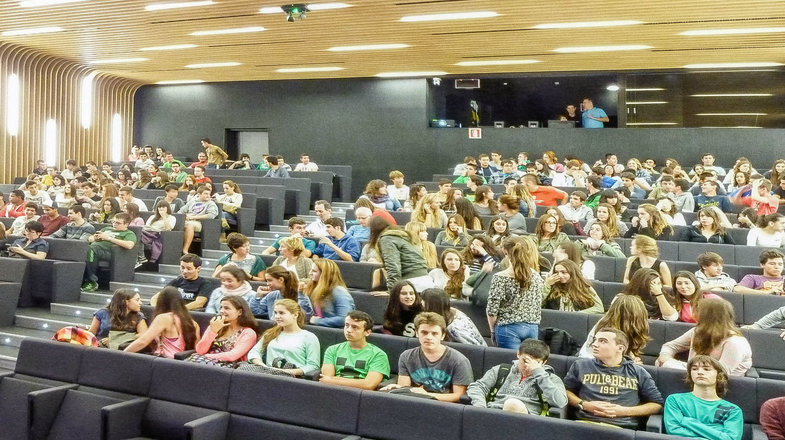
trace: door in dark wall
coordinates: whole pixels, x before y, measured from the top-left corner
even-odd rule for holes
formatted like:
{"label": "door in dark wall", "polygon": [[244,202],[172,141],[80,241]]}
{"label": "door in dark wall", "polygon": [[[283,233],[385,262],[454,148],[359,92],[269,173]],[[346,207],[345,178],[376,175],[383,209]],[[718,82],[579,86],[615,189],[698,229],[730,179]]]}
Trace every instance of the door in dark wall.
{"label": "door in dark wall", "polygon": [[264,128],[245,128],[241,129],[225,129],[225,147],[230,159],[239,159],[240,154],[245,153],[249,155],[252,163],[260,162],[263,154],[269,154],[269,130]]}

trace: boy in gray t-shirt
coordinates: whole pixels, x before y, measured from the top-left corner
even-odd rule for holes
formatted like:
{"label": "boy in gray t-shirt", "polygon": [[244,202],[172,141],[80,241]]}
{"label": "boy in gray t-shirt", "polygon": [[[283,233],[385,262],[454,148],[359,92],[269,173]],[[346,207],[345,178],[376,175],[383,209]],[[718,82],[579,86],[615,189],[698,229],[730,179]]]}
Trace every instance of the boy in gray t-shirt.
{"label": "boy in gray t-shirt", "polygon": [[411,392],[426,394],[438,400],[449,402],[457,402],[468,386],[473,380],[473,374],[469,360],[458,351],[442,344],[443,339],[446,333],[446,324],[442,316],[431,312],[425,312],[417,315],[414,321],[415,330],[421,346],[404,351],[399,358],[398,365],[398,383],[383,387],[382,392],[404,387],[411,387]]}

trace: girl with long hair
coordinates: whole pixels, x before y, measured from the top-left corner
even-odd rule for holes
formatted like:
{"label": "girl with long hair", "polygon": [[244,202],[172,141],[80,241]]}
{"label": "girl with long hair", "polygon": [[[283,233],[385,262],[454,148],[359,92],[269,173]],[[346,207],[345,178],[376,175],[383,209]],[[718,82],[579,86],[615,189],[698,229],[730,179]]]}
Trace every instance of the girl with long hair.
{"label": "girl with long hair", "polygon": [[462,247],[468,245],[470,238],[466,232],[466,225],[463,218],[457,214],[453,214],[448,217],[447,227],[438,233],[434,242],[435,246],[453,246]]}
{"label": "girl with long hair", "polygon": [[[169,203],[164,200],[160,200],[153,209],[154,214],[149,217],[145,225],[142,229],[142,233],[140,239],[144,245],[145,251],[149,252],[149,260],[153,262],[157,262],[162,252],[163,244],[161,240],[161,232],[174,230],[176,219],[172,214],[171,207]],[[136,204],[128,204],[128,206]]]}
{"label": "girl with long hair", "polygon": [[569,237],[565,233],[561,232],[559,224],[559,217],[548,213],[541,215],[536,226],[535,235],[535,239],[537,246],[539,252],[552,252],[560,243],[569,241]]}
{"label": "girl with long hair", "polygon": [[114,293],[109,304],[105,307],[94,312],[89,331],[95,335],[102,346],[106,346],[109,342],[109,337],[110,331],[117,331],[134,332],[140,335],[146,331],[148,327],[144,315],[141,311],[142,300],[138,293],[130,289],[117,289]]}
{"label": "girl with long hair", "polygon": [[542,298],[542,307],[547,309],[567,311],[578,311],[588,313],[604,313],[604,308],[601,299],[588,280],[584,278],[578,265],[573,261],[566,259],[553,264],[553,273],[547,276],[544,281],[545,285]]}
{"label": "girl with long hair", "polygon": [[514,235],[521,235],[527,232],[526,220],[519,210],[520,203],[517,197],[515,196],[504,194],[499,199],[498,204],[500,215],[505,217],[508,223],[509,232]]}
{"label": "girl with long hair", "polygon": [[687,232],[686,241],[705,243],[728,244],[735,244],[732,238],[727,232],[718,213],[711,207],[704,207],[698,213],[698,224],[690,227]]}
{"label": "girl with long hair", "polygon": [[68,184],[65,179],[61,175],[57,174],[52,177],[52,183],[47,190],[48,194],[49,194],[51,199],[55,200],[58,195],[63,193],[65,186]]}
{"label": "girl with long hair", "polygon": [[738,228],[750,229],[755,228],[759,217],[755,209],[747,207],[741,210],[737,217],[737,223],[733,224],[733,227]]}
{"label": "girl with long hair", "polygon": [[138,189],[148,189],[152,182],[152,175],[147,169],[143,169],[138,171],[138,179],[131,188]]}
{"label": "girl with long hair", "polygon": [[677,321],[679,314],[673,304],[677,302],[669,295],[664,292],[662,287],[663,283],[660,274],[651,269],[644,268],[637,271],[616,298],[626,295],[631,295],[640,297],[644,302],[650,319],[670,321]]}
{"label": "girl with long hair", "polygon": [[150,344],[155,342],[154,354],[161,357],[174,358],[175,353],[193,349],[196,341],[200,334],[199,326],[192,318],[183,301],[177,288],[168,285],[159,293],[154,311],[154,318],[149,328],[125,349],[126,352],[139,352]]}
{"label": "girl with long hair", "polygon": [[249,301],[249,305],[254,316],[269,319],[273,318],[268,313],[273,309],[273,305],[280,299],[289,299],[297,302],[305,317],[306,321],[314,314],[312,305],[309,297],[303,293],[298,291],[299,285],[299,281],[296,274],[281,266],[271,266],[264,275],[268,285],[258,287],[256,291],[256,295]]}
{"label": "girl with long hair", "polygon": [[242,192],[238,184],[231,180],[225,180],[222,185],[224,192],[223,194],[217,194],[215,197],[215,202],[222,208],[222,223],[225,229],[229,229],[229,226],[237,226],[237,210],[242,207],[243,197]]}
{"label": "girl with long hair", "polygon": [[472,203],[467,199],[463,197],[457,199],[455,203],[456,213],[462,217],[468,229],[477,230],[481,230],[483,225],[481,218],[477,214]]}
{"label": "girl with long hair", "polygon": [[476,275],[481,270],[488,266],[494,267],[498,267],[503,257],[499,248],[496,247],[490,237],[484,234],[477,234],[472,237],[472,240],[468,247],[464,249],[464,261],[468,264],[472,275]]}
{"label": "girl with long hair", "polygon": [[520,203],[519,208],[519,212],[526,217],[534,217],[536,208],[534,199],[531,195],[526,185],[520,184],[516,184],[513,188],[511,195],[518,197]]}
{"label": "girl with long hair", "polygon": [[469,267],[465,265],[461,253],[454,248],[448,248],[443,251],[440,259],[441,267],[431,270],[428,275],[433,279],[435,287],[441,289],[448,295],[453,298],[462,299],[471,295],[472,289],[466,282],[470,275]]}
{"label": "girl with long hair", "polygon": [[414,318],[422,311],[422,300],[419,294],[411,283],[407,281],[400,281],[391,288],[387,306],[384,314],[383,323],[383,327],[386,333],[399,336],[415,337],[416,333],[414,325]]}
{"label": "girl with long hair", "polygon": [[116,214],[122,211],[116,198],[110,197],[108,198],[103,198],[99,205],[101,209],[89,215],[90,221],[100,223],[110,223]]}
{"label": "girl with long hair", "polygon": [[637,216],[632,218],[632,225],[625,235],[626,238],[631,238],[636,235],[645,235],[657,240],[670,240],[673,233],[673,229],[664,219],[657,207],[651,204],[643,204],[638,206],[637,211]]}
{"label": "girl with long hair", "polygon": [[579,246],[577,244],[570,241],[566,241],[559,244],[553,252],[553,260],[554,264],[564,260],[569,260],[578,265],[584,278],[588,280],[594,280],[595,278],[596,267],[593,261],[584,257]]}
{"label": "girl with long hair", "polygon": [[464,313],[458,309],[451,307],[450,297],[443,291],[437,288],[426,289],[422,294],[423,306],[423,311],[436,313],[440,315],[444,318],[447,325],[447,335],[449,340],[454,342],[484,346],[488,346],[474,322]]}
{"label": "girl with long hair", "polygon": [[785,243],[785,216],[777,212],[772,214],[758,216],[757,227],[751,228],[747,235],[747,246],[761,246],[777,248],[782,247]]}
{"label": "girl with long hair", "polygon": [[516,349],[524,339],[538,338],[538,330],[541,317],[541,303],[544,284],[539,272],[538,253],[533,241],[527,237],[515,237],[507,240],[515,240],[508,253],[510,264],[508,268],[493,275],[490,287],[486,311],[488,322],[497,345],[502,348]]}
{"label": "girl with long hair", "polygon": [[491,238],[494,244],[497,248],[501,246],[503,240],[510,236],[509,226],[506,217],[502,215],[498,215],[491,218],[489,222],[487,232],[486,230],[486,235]]}
{"label": "girl with long hair", "polygon": [[606,225],[602,223],[596,222],[591,225],[588,229],[588,237],[584,239],[575,242],[581,249],[582,256],[588,258],[591,256],[607,256],[617,258],[626,258],[619,244],[614,241]]}
{"label": "girl with long hair", "polygon": [[730,376],[744,376],[752,364],[752,356],[750,344],[735,324],[735,319],[732,305],[726,300],[717,298],[700,301],[697,311],[697,325],[676,339],[666,343],[661,348],[660,355],[655,364],[669,368],[686,368],[685,363],[674,359],[678,353],[689,351],[688,360],[697,355],[707,355],[719,361],[723,366]]}
{"label": "girl with long hair", "polygon": [[494,199],[494,194],[491,188],[486,185],[481,185],[476,189],[475,194],[474,208],[478,215],[482,216],[497,215],[499,211],[497,203]]}
{"label": "girl with long hair", "polygon": [[410,186],[409,198],[404,205],[404,211],[413,211],[416,207],[420,200],[428,194],[425,186],[420,184],[414,184]]}
{"label": "girl with long hair", "polygon": [[411,217],[411,221],[418,221],[423,223],[429,228],[435,228],[442,229],[446,227],[447,223],[447,214],[440,208],[441,204],[438,199],[438,194],[434,193],[427,195],[420,200],[415,208],[412,212]]}
{"label": "girl with long hair", "polygon": [[250,302],[254,295],[254,292],[248,281],[246,271],[236,265],[232,264],[224,267],[219,271],[218,276],[222,285],[214,289],[210,296],[209,301],[205,309],[205,313],[218,313],[221,301],[225,298],[235,296],[242,297],[246,303]]}
{"label": "girl with long hair", "polygon": [[662,196],[657,199],[656,207],[666,224],[671,225],[686,226],[686,221],[682,213],[678,209],[674,201],[667,197]]}
{"label": "girl with long hair", "polygon": [[457,210],[456,205],[457,200],[463,198],[463,194],[460,188],[453,187],[448,190],[446,195],[445,200],[442,204],[442,208],[448,215],[456,213]]}
{"label": "girl with long hair", "polygon": [[369,247],[376,248],[384,266],[386,272],[387,288],[390,289],[397,281],[409,279],[420,290],[432,286],[432,282],[428,276],[428,263],[423,255],[422,244],[416,244],[418,239],[422,243],[421,237],[392,225],[382,218],[374,217],[369,221],[370,234]]}
{"label": "girl with long hair", "polygon": [[255,345],[259,331],[257,324],[246,301],[240,296],[226,296],[220,300],[218,314],[210,320],[209,326],[195,346],[196,353],[189,356],[185,361],[229,368],[236,368],[239,362],[247,360],[247,353]]}
{"label": "girl with long hair", "polygon": [[771,170],[766,173],[764,173],[764,177],[768,179],[772,182],[778,183],[785,178],[785,160],[779,159],[773,162]]}
{"label": "girl with long hair", "polygon": [[438,259],[437,250],[435,244],[429,241],[427,228],[423,222],[411,221],[404,226],[404,230],[408,233],[412,244],[416,247],[420,249],[425,260],[428,270],[438,266]]}
{"label": "girl with long hair", "polygon": [[231,252],[218,260],[212,277],[217,277],[223,268],[228,265],[234,265],[242,269],[246,274],[247,281],[263,281],[266,268],[264,261],[259,255],[255,255],[250,252],[250,244],[249,240],[245,235],[238,233],[231,233],[227,236],[226,243]]}
{"label": "girl with long hair", "polygon": [[380,179],[376,179],[369,181],[365,188],[364,194],[360,197],[370,200],[373,205],[377,208],[389,211],[398,211],[402,209],[400,202],[396,199],[388,195],[387,183]]}
{"label": "girl with long hair", "polygon": [[77,191],[76,187],[70,184],[66,184],[63,188],[62,193],[57,194],[54,200],[58,208],[64,208],[68,209],[77,203]]}
{"label": "girl with long hair", "polygon": [[619,329],[627,336],[629,344],[624,355],[638,363],[642,363],[640,358],[647,343],[651,340],[647,310],[642,300],[638,296],[622,295],[613,302],[604,316],[596,323],[587,336],[587,340],[580,350],[578,356],[584,358],[594,358],[591,347],[595,334],[598,329],[609,327]]}
{"label": "girl with long hair", "polygon": [[338,328],[343,327],[346,314],[354,309],[354,301],[347,289],[338,267],[334,261],[327,259],[316,259],[311,269],[309,282],[304,289],[304,293],[309,296],[315,312],[310,319],[310,324]]}
{"label": "girl with long hair", "polygon": [[589,219],[583,229],[587,232],[594,223],[603,223],[608,229],[610,238],[616,238],[624,236],[629,229],[625,223],[620,221],[616,212],[612,205],[605,203],[600,203],[597,207],[594,219]]}
{"label": "girl with long hair", "polygon": [[679,314],[678,320],[682,322],[694,323],[697,322],[697,317],[695,312],[702,301],[709,298],[721,298],[717,295],[709,292],[702,292],[700,282],[692,272],[686,271],[679,271],[674,275],[673,282],[673,291],[675,298],[675,307]]}
{"label": "girl with long hair", "polygon": [[248,353],[248,363],[239,365],[239,370],[252,371],[270,374],[300,377],[319,370],[320,364],[320,344],[318,338],[312,333],[303,329],[306,322],[305,314],[300,308],[297,302],[291,299],[277,299],[273,305],[273,318],[275,325],[264,332],[258,342]]}
{"label": "girl with long hair", "polygon": [[636,235],[630,244],[630,256],[627,260],[627,264],[624,270],[624,284],[629,283],[633,275],[640,269],[653,269],[659,274],[666,286],[670,287],[671,277],[671,272],[667,264],[659,259],[661,249],[657,247],[657,242],[652,238],[645,235]]}

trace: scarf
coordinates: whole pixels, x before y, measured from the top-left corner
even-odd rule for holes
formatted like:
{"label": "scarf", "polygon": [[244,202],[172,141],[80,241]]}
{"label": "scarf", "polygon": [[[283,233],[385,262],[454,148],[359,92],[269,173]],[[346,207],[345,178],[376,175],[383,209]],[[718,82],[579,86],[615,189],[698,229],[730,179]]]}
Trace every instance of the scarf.
{"label": "scarf", "polygon": [[225,297],[228,296],[242,296],[252,290],[251,286],[246,280],[236,289],[228,290],[224,287],[220,287]]}

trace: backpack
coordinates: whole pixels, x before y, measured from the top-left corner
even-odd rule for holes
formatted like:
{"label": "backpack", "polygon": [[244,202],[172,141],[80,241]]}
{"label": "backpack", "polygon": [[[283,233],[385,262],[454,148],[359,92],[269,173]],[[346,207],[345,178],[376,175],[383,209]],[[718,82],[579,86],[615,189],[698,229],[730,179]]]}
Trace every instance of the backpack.
{"label": "backpack", "polygon": [[555,354],[568,356],[572,356],[577,353],[581,346],[569,333],[561,329],[550,327],[539,328],[539,339],[546,343],[549,346],[551,354]]}
{"label": "backpack", "polygon": [[[486,396],[486,402],[490,402],[494,400],[499,390],[510,373],[512,366],[513,365],[505,363],[500,365],[497,375],[496,381],[493,387],[489,391]],[[549,413],[549,405],[543,400],[542,391],[538,384],[535,381],[533,384],[536,390],[541,409],[539,414],[546,417]]]}

